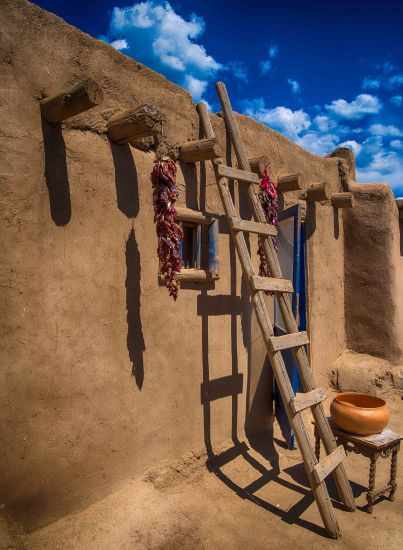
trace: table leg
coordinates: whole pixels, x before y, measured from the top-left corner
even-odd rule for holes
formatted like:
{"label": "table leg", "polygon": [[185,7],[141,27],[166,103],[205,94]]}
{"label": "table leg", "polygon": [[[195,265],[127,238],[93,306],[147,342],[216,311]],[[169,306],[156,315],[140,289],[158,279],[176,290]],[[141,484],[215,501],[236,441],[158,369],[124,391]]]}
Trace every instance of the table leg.
{"label": "table leg", "polygon": [[373,512],[374,497],[375,491],[374,492],[375,487],[376,465],[377,457],[377,453],[374,453],[370,459],[369,482],[369,486],[367,494],[368,510],[369,514]]}
{"label": "table leg", "polygon": [[391,488],[390,495],[389,497],[391,501],[394,501],[396,489],[397,489],[397,484],[396,480],[397,474],[397,461],[399,446],[397,446],[392,450],[391,467],[390,484]]}

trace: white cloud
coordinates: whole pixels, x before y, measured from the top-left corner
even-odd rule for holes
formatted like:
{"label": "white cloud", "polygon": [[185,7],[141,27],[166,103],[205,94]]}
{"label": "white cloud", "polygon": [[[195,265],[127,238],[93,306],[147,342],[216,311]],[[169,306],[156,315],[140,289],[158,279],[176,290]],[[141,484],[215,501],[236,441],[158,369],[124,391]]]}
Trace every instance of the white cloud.
{"label": "white cloud", "polygon": [[344,142],[343,142],[338,145],[340,147],[347,147],[352,150],[355,155],[358,155],[361,150],[362,146],[357,141],[353,140],[348,140]]}
{"label": "white cloud", "polygon": [[403,86],[403,74],[397,74],[393,76],[392,76],[388,79],[388,83],[389,87],[393,89],[398,88]]}
{"label": "white cloud", "polygon": [[314,132],[309,132],[300,137],[297,138],[296,143],[305,149],[309,151],[314,154],[321,155],[327,154],[336,148],[339,140],[338,136],[334,134],[322,134],[312,131]]}
{"label": "white cloud", "polygon": [[288,79],[288,81],[287,81],[291,88],[292,93],[296,94],[300,93],[301,90],[300,85],[298,81],[292,79]]}
{"label": "white cloud", "polygon": [[362,84],[362,88],[366,90],[375,89],[379,89],[381,85],[381,83],[379,79],[375,78],[365,77],[363,80]]}
{"label": "white cloud", "polygon": [[382,105],[378,98],[369,94],[359,94],[353,101],[349,102],[343,99],[333,100],[330,105],[325,105],[326,109],[333,114],[342,118],[353,120],[358,120],[369,114],[376,114],[382,109]]}
{"label": "white cloud", "polygon": [[262,75],[268,74],[271,70],[273,66],[273,62],[272,60],[278,56],[279,49],[277,45],[271,45],[268,51],[268,58],[260,62],[259,67],[260,65],[260,70]]}
{"label": "white cloud", "polygon": [[277,57],[279,50],[278,46],[276,45],[272,45],[269,49],[269,56],[270,58],[274,58]]}
{"label": "white cloud", "polygon": [[311,125],[310,116],[302,110],[291,111],[291,109],[281,106],[276,107],[272,109],[267,109],[263,98],[259,98],[255,100],[245,102],[245,114],[254,118],[259,121],[284,133],[290,137],[295,138],[303,131],[308,129]]}
{"label": "white cloud", "polygon": [[207,87],[208,83],[207,81],[200,80],[190,75],[186,75],[185,80],[185,86],[192,96],[195,101],[200,101]]}
{"label": "white cloud", "polygon": [[396,126],[390,125],[376,124],[372,124],[369,128],[369,133],[373,135],[394,137],[402,135],[401,131]]}
{"label": "white cloud", "polygon": [[314,118],[314,122],[316,126],[321,132],[325,132],[325,133],[332,129],[334,129],[337,125],[337,123],[329,117],[325,115],[318,115]]}
{"label": "white cloud", "polygon": [[169,3],[158,0],[147,0],[127,7],[113,7],[109,28],[108,41],[113,45],[123,46],[135,58],[195,92],[194,99],[200,99],[200,88],[206,89],[209,79],[213,78],[217,72],[224,66],[208,54],[204,46],[194,41],[204,33],[205,24],[203,19],[194,14],[187,19],[176,13]]}
{"label": "white cloud", "polygon": [[390,184],[393,189],[401,189],[403,185],[403,159],[394,152],[387,152],[382,150],[376,153],[369,164],[363,168],[357,169],[358,179],[365,182],[386,182]]}
{"label": "white cloud", "polygon": [[110,45],[118,51],[128,49],[129,46],[128,45],[127,40],[123,39],[118,39],[111,42]]}
{"label": "white cloud", "polygon": [[393,96],[390,98],[390,102],[394,105],[398,107],[400,107],[403,103],[403,96],[399,95],[395,95],[397,96]]}
{"label": "white cloud", "polygon": [[397,140],[393,140],[390,142],[390,146],[394,149],[398,150],[402,150],[403,152],[403,141],[396,139]]}
{"label": "white cloud", "polygon": [[272,69],[272,62],[269,58],[269,60],[261,61],[260,64],[260,68],[261,74],[265,75],[266,74]]}
{"label": "white cloud", "polygon": [[239,61],[233,61],[229,62],[226,68],[233,74],[233,76],[239,80],[246,82],[248,81],[248,73],[247,68],[243,62]]}

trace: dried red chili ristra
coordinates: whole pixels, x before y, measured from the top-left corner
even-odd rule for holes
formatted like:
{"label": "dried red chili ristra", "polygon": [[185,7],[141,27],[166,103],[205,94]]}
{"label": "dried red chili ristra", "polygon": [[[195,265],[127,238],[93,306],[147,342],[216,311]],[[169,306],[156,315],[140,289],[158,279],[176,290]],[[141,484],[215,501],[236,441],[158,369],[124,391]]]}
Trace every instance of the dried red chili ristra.
{"label": "dried red chili ristra", "polygon": [[155,163],[152,174],[154,214],[154,219],[158,241],[157,251],[160,262],[160,272],[170,295],[176,300],[178,295],[179,287],[179,283],[176,278],[176,274],[181,270],[183,264],[180,254],[180,242],[183,238],[183,233],[181,228],[176,221],[176,214],[175,205],[178,194],[176,184],[176,173],[177,171],[175,162],[171,160],[162,160]]}
{"label": "dried red chili ristra", "polygon": [[[278,195],[277,189],[270,177],[266,168],[260,183],[259,197],[266,219],[267,223],[278,227],[278,212],[279,210]],[[268,267],[263,245],[263,239],[259,238],[258,254],[260,259],[259,276],[270,276],[269,267]],[[278,250],[278,238],[272,238],[276,250]]]}

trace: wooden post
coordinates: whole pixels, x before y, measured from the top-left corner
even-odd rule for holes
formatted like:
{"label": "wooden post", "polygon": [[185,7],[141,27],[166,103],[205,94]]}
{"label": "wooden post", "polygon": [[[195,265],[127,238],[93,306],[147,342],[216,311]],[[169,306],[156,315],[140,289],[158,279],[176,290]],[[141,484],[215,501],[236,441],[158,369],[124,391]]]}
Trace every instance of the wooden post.
{"label": "wooden post", "polygon": [[70,88],[56,95],[44,99],[40,101],[40,106],[42,115],[48,122],[55,123],[59,123],[71,117],[79,114],[100,104],[103,100],[103,92],[99,85],[93,80],[89,78],[80,82]]}
{"label": "wooden post", "polygon": [[302,189],[302,176],[299,172],[294,174],[290,174],[278,177],[278,183],[277,188],[279,192],[283,193],[293,191],[298,191]]}
{"label": "wooden post", "polygon": [[339,193],[335,193],[331,195],[331,203],[333,207],[338,208],[352,208],[354,205],[354,201],[353,194],[348,192],[341,192]]}
{"label": "wooden post", "polygon": [[108,134],[111,140],[119,144],[128,143],[134,140],[148,137],[161,135],[163,131],[163,116],[155,106],[145,104],[138,108],[125,111],[116,115],[109,120],[108,125]]}
{"label": "wooden post", "polygon": [[316,202],[326,201],[330,199],[330,186],[326,181],[321,183],[317,183],[311,185],[304,191],[303,196],[307,201]]}
{"label": "wooden post", "polygon": [[196,109],[197,107],[197,109],[206,138],[211,139],[215,139],[215,134],[212,126],[207,107],[205,103],[198,103]]}
{"label": "wooden post", "polygon": [[190,163],[207,160],[213,160],[220,155],[218,147],[215,138],[196,140],[187,142],[180,146],[179,156],[179,160]]}

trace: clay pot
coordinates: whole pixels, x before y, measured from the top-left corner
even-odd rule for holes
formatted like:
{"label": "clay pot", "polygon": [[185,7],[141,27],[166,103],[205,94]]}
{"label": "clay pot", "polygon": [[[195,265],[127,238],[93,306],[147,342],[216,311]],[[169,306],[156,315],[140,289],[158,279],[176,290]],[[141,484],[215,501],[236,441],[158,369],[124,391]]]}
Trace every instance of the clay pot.
{"label": "clay pot", "polygon": [[390,411],[385,401],[377,397],[363,394],[353,393],[343,393],[334,398],[331,404],[330,410],[332,418],[337,427],[347,432],[359,435],[369,435],[379,433],[387,426],[390,418]]}

